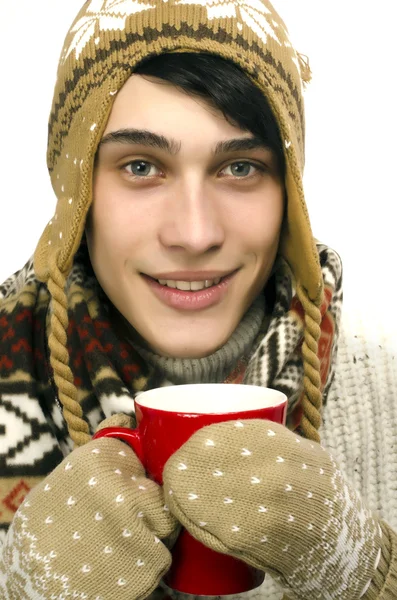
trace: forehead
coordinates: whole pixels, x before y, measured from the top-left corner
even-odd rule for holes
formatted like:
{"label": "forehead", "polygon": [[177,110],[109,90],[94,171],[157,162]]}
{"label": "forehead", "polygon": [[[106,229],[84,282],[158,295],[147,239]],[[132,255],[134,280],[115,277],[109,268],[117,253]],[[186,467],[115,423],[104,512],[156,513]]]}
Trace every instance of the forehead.
{"label": "forehead", "polygon": [[221,111],[203,99],[190,95],[174,86],[161,80],[139,75],[132,75],[117,95],[105,130],[104,135],[121,129],[134,128],[154,130],[159,133],[179,139],[197,134],[204,129],[207,135],[221,138],[237,136],[249,136],[250,134],[227,121]]}

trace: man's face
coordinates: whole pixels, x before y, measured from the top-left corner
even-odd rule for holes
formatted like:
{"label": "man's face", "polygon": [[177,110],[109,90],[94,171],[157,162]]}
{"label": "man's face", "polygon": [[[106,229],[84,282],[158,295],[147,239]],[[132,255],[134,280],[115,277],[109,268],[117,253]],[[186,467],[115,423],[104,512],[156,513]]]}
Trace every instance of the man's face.
{"label": "man's face", "polygon": [[94,199],[87,227],[87,239],[92,264],[99,282],[112,303],[155,352],[165,356],[197,358],[209,355],[225,344],[268,279],[277,252],[283,213],[283,186],[280,180],[275,155],[250,133],[231,125],[220,112],[206,103],[158,80],[134,75],[127,82],[116,98],[98,153],[94,181]]}

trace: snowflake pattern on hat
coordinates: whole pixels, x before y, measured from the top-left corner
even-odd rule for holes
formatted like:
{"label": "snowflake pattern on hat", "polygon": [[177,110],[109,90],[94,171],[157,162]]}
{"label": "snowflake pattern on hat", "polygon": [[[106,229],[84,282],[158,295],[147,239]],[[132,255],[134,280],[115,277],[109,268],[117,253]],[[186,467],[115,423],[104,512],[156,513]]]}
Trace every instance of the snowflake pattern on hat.
{"label": "snowflake pattern on hat", "polygon": [[[64,48],[62,62],[65,62],[74,49],[77,60],[84,49],[99,30],[115,31],[124,29],[127,18],[131,15],[155,8],[157,6],[140,2],[136,0],[91,0],[86,12],[74,25],[71,30],[73,38],[70,44]],[[279,31],[283,32],[282,38],[287,39],[287,34],[281,22],[276,21],[271,11],[262,0],[237,0],[225,2],[218,0],[176,0],[175,5],[194,5],[206,7],[208,20],[220,18],[237,18],[237,29],[242,30],[244,23],[266,44],[269,36],[280,46],[290,44],[280,39]]]}
{"label": "snowflake pattern on hat", "polygon": [[177,0],[176,4],[192,4],[205,6],[207,9],[207,16],[209,20],[217,18],[236,18],[238,21],[237,26],[240,31],[245,23],[266,44],[269,36],[282,46],[277,31],[281,26],[272,17],[272,13],[262,0],[236,0],[225,2],[221,0]]}
{"label": "snowflake pattern on hat", "polygon": [[124,29],[126,20],[130,15],[138,13],[149,8],[156,8],[154,6],[141,3],[136,0],[91,0],[90,4],[85,15],[78,20],[70,31],[74,34],[72,41],[62,57],[63,63],[74,49],[76,53],[77,60],[83,50],[97,31],[97,26],[101,30],[111,30],[115,31]]}

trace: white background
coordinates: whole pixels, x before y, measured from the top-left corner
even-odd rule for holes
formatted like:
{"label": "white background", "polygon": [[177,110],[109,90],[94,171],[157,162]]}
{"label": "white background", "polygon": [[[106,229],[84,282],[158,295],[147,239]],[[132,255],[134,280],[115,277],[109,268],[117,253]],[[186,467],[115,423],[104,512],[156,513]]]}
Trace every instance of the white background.
{"label": "white background", "polygon": [[[396,242],[396,135],[397,131],[396,72],[396,4],[394,0],[298,0],[275,0],[275,5],[286,22],[296,49],[310,58],[313,80],[306,92],[307,130],[307,155],[305,179],[306,195],[315,235],[340,252],[345,266],[345,300],[347,304],[376,305],[388,319],[394,307]],[[41,231],[52,215],[55,203],[45,164],[47,125],[58,58],[66,31],[84,0],[0,0],[0,224],[0,281],[24,264],[33,251]]]}

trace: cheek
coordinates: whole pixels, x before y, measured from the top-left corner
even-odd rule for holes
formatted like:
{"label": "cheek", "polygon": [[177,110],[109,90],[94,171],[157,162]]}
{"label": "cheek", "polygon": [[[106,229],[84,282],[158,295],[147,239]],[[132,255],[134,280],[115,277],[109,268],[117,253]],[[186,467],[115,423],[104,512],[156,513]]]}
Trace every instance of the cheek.
{"label": "cheek", "polygon": [[97,256],[101,256],[101,260],[108,261],[113,258],[125,258],[129,254],[128,250],[137,244],[142,230],[141,224],[142,218],[139,214],[139,206],[133,206],[127,190],[114,184],[111,177],[104,175],[99,175],[94,178],[93,203],[91,210],[89,226],[89,234],[91,238],[91,245]]}
{"label": "cheek", "polygon": [[93,205],[91,211],[91,217],[92,229],[94,236],[104,242],[110,237],[115,237],[114,233],[119,231],[122,224],[123,205],[121,201],[119,189],[118,191],[112,183],[111,178],[101,174],[96,176],[94,180],[93,199]]}
{"label": "cheek", "polygon": [[236,234],[240,239],[244,239],[247,246],[253,252],[260,254],[268,252],[272,253],[275,246],[277,250],[283,220],[284,210],[284,203],[282,194],[280,190],[275,190],[273,194],[259,197],[253,202],[245,204],[236,216],[234,220]]}
{"label": "cheek", "polygon": [[124,231],[121,230],[122,222],[122,211],[116,203],[112,201],[115,197],[113,188],[107,184],[106,178],[98,177],[94,179],[93,201],[87,222],[86,233],[89,254],[92,266],[99,282],[105,291],[109,293],[115,276],[120,270],[125,252]]}

